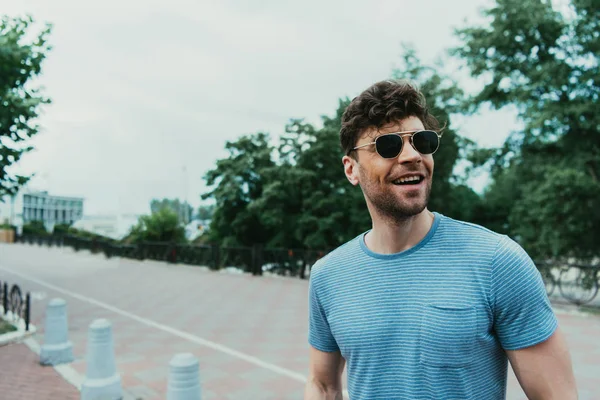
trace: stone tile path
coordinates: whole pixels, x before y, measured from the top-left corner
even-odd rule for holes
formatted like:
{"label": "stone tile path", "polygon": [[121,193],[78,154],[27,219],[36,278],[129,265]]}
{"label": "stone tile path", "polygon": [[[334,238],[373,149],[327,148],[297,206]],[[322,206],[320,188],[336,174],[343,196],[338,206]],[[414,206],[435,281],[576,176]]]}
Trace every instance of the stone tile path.
{"label": "stone tile path", "polygon": [[0,365],[2,370],[0,374],[0,399],[39,400],[80,400],[79,391],[72,385],[68,383],[51,367],[44,367],[39,364],[39,357],[24,344],[18,343],[0,347]]}

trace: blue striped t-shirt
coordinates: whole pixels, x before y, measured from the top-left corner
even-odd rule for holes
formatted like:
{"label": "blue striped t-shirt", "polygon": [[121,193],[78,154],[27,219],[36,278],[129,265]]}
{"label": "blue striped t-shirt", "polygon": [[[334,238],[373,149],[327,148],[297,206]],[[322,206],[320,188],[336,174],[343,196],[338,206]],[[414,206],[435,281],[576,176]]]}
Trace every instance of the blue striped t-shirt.
{"label": "blue striped t-shirt", "polygon": [[364,233],[319,260],[311,271],[309,291],[309,342],[314,348],[326,352],[340,351],[347,363],[348,391],[352,400],[401,399],[504,399],[506,395],[507,359],[504,350],[520,349],[543,342],[551,336],[557,327],[557,321],[550,304],[540,275],[531,259],[519,245],[509,238],[473,224],[458,221],[434,212],[434,223],[425,238],[415,247],[396,254],[378,254],[369,250],[364,243]]}

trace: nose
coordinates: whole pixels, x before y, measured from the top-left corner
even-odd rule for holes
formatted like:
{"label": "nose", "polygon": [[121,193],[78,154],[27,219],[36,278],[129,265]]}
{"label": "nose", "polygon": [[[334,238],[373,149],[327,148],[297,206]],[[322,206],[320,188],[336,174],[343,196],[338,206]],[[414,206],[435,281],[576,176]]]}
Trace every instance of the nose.
{"label": "nose", "polygon": [[402,164],[413,163],[420,163],[422,159],[421,154],[417,151],[415,149],[412,145],[410,141],[410,137],[403,137],[403,147],[401,152],[398,156],[398,163]]}

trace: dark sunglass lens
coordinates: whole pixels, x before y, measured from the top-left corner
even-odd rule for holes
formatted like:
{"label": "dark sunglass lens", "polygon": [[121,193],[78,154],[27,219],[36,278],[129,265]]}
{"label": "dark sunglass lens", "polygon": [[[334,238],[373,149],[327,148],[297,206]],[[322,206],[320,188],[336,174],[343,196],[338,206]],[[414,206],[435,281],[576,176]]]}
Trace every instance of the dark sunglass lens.
{"label": "dark sunglass lens", "polygon": [[436,133],[437,132],[425,130],[415,133],[413,137],[413,143],[416,150],[423,154],[430,154],[434,153],[437,149],[439,145],[439,139]]}
{"label": "dark sunglass lens", "polygon": [[402,149],[403,139],[397,135],[394,134],[390,135],[385,135],[381,136],[376,139],[376,147],[378,154],[384,158],[393,158],[399,155]]}

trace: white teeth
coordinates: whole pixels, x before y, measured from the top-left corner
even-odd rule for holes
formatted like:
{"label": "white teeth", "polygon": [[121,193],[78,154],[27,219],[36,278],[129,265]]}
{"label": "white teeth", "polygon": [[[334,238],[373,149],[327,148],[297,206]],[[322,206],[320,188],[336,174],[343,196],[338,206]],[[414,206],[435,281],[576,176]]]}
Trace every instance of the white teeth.
{"label": "white teeth", "polygon": [[417,176],[408,176],[410,177],[406,177],[395,180],[394,183],[402,183],[414,181],[419,181],[421,177]]}

